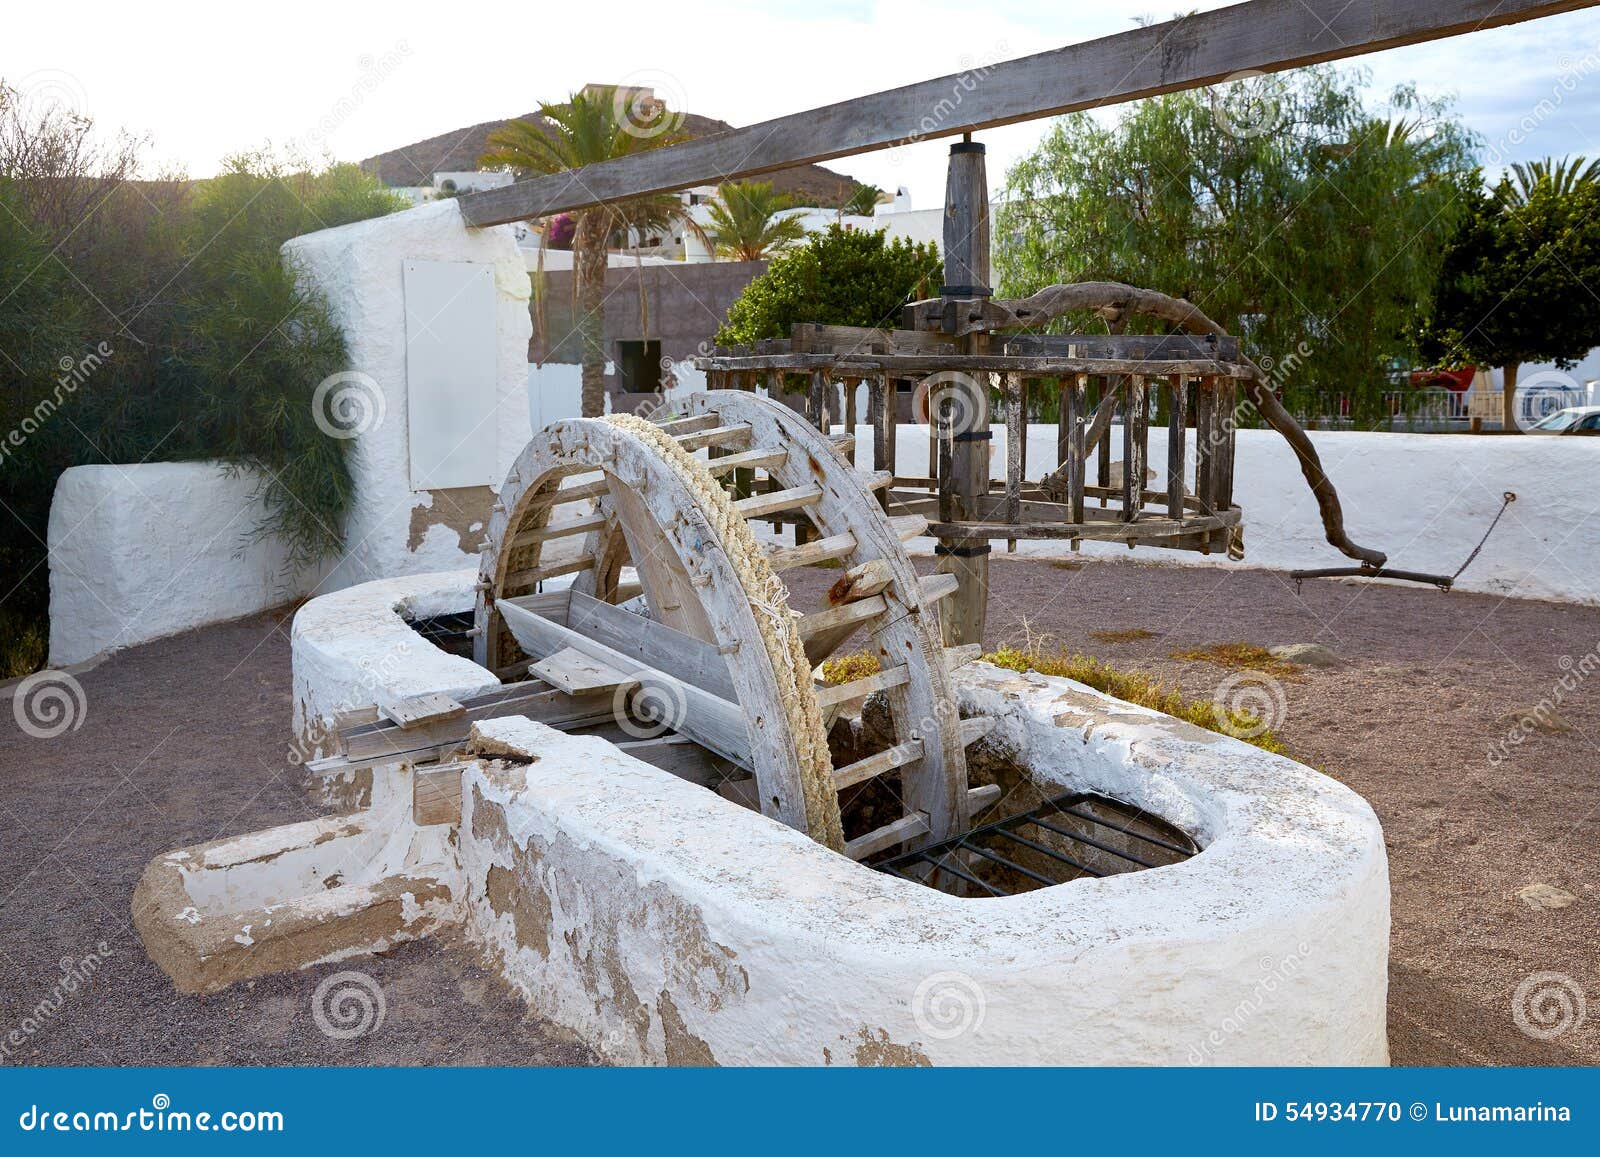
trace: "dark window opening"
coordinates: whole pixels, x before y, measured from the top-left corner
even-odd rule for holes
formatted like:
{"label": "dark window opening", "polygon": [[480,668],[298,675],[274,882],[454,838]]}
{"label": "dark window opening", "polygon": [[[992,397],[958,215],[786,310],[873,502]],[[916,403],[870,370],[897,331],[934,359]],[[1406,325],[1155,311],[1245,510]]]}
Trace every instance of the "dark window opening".
{"label": "dark window opening", "polygon": [[618,341],[615,365],[620,389],[628,393],[644,393],[660,391],[663,386],[662,350],[660,341]]}

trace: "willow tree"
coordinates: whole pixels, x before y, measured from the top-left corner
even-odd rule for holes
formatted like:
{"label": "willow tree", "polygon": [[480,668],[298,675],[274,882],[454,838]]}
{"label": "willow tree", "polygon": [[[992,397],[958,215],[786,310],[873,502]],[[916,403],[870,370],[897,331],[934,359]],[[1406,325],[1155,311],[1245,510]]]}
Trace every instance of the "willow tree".
{"label": "willow tree", "polygon": [[[676,129],[682,114],[638,92],[607,86],[589,86],[560,104],[541,104],[536,117],[510,122],[490,134],[480,165],[512,169],[520,175],[548,175],[655,149],[685,139]],[[590,417],[605,413],[604,284],[612,235],[632,227],[642,230],[680,221],[683,211],[680,200],[670,194],[592,207],[577,213],[573,242],[582,378],[582,414]]]}
{"label": "willow tree", "polygon": [[[1395,363],[1413,352],[1419,307],[1430,299],[1462,188],[1473,180],[1472,139],[1443,102],[1426,102],[1406,88],[1395,92],[1388,109],[1368,111],[1360,97],[1361,74],[1316,68],[1204,90],[1176,93],[1127,106],[1110,126],[1082,113],[1058,119],[1038,148],[1010,171],[997,223],[995,262],[1003,293],[1020,296],[1052,283],[1094,279],[1118,280],[1186,297],[1248,343],[1292,408],[1314,409],[1343,394],[1357,417],[1376,415]],[[1075,318],[1068,326],[1094,326],[1095,319]]]}

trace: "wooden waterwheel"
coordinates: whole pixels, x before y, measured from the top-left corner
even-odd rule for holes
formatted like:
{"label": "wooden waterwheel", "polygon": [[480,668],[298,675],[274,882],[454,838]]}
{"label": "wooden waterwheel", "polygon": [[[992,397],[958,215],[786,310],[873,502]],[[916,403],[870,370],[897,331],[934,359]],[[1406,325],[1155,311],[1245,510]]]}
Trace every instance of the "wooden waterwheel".
{"label": "wooden waterwheel", "polygon": [[[600,418],[552,423],[528,444],[509,473],[491,518],[477,586],[475,658],[503,675],[534,675],[577,692],[610,684],[653,696],[670,729],[744,768],[755,778],[762,812],[800,830],[818,831],[816,794],[808,801],[803,760],[805,740],[792,723],[794,684],[768,655],[757,616],[771,612],[770,594],[748,590],[749,568],[740,564],[741,536],[722,533],[696,478],[653,442],[659,435]],[[857,860],[903,844],[911,848],[966,832],[973,809],[992,800],[994,789],[967,790],[965,747],[982,733],[982,723],[958,719],[948,684],[949,657],[942,646],[935,604],[955,588],[950,575],[917,576],[902,545],[928,527],[923,515],[889,518],[876,496],[892,476],[855,470],[847,460],[849,439],[831,440],[787,407],[752,393],[716,391],[693,397],[687,416],[654,427],[687,452],[706,451],[699,463],[727,493],[739,518],[801,517],[814,531],[812,540],[794,546],[761,545],[764,559],[776,575],[833,560],[841,569],[826,603],[795,618],[807,665],[798,695],[814,695],[825,724],[877,691],[886,696],[894,737],[885,749],[826,772],[834,792],[897,775],[903,815],[846,843],[843,850]],[[869,678],[834,687],[813,685],[810,670],[860,632],[882,668]],[[545,580],[573,574],[570,589],[540,593]]]}

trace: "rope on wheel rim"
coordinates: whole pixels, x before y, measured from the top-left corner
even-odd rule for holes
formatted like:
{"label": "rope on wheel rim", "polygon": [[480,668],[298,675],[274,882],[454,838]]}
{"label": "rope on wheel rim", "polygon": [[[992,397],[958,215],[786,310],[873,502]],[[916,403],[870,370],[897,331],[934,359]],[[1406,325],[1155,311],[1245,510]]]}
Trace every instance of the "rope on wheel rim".
{"label": "rope on wheel rim", "polygon": [[812,672],[794,618],[789,609],[786,588],[771,567],[764,550],[726,492],[702,462],[683,449],[666,431],[634,414],[613,414],[604,419],[648,445],[676,472],[707,518],[751,605],[795,742],[802,783],[808,835],[819,843],[842,853],[844,840],[826,732],[815,694]]}

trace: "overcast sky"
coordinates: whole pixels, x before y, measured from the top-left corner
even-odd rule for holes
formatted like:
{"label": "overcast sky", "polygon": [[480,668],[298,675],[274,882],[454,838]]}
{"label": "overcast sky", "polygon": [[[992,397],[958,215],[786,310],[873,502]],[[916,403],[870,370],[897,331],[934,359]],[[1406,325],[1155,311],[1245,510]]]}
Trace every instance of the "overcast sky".
{"label": "overcast sky", "polygon": [[[674,106],[742,125],[886,88],[1126,30],[1142,15],[1168,19],[1176,9],[1115,0],[1070,3],[804,0],[801,4],[632,4],[615,0],[586,5],[420,3],[282,2],[270,6],[152,3],[48,3],[11,5],[0,45],[0,76],[15,86],[70,103],[92,114],[100,125],[149,135],[157,159],[197,177],[212,174],[225,154],[267,143],[350,161],[463,126],[523,113],[589,82],[649,83]],[[1362,58],[1377,93],[1411,80],[1428,92],[1456,94],[1462,117],[1509,161],[1575,153],[1600,154],[1600,10],[1575,13]],[[885,188],[907,185],[921,208],[941,200],[946,143],[935,141],[835,162],[833,167]],[[1040,138],[1043,121],[985,132],[992,183]]]}

